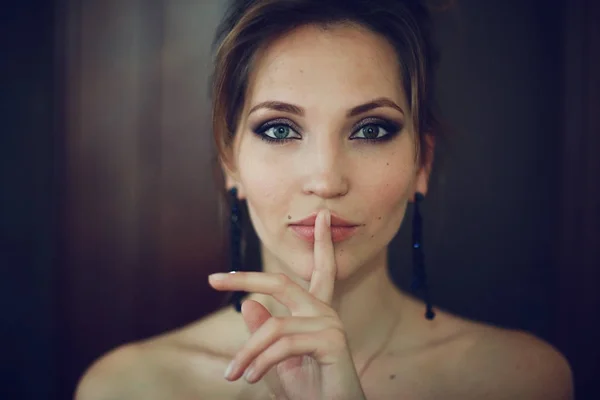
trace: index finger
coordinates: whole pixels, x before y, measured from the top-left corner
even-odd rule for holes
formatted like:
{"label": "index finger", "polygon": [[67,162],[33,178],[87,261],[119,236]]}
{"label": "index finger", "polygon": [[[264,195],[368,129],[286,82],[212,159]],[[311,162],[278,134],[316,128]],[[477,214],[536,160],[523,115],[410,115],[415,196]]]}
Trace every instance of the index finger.
{"label": "index finger", "polygon": [[309,292],[318,299],[327,304],[331,304],[334,288],[336,269],[334,247],[331,235],[331,216],[329,210],[323,210],[318,213],[315,223],[314,260],[314,267],[310,284]]}

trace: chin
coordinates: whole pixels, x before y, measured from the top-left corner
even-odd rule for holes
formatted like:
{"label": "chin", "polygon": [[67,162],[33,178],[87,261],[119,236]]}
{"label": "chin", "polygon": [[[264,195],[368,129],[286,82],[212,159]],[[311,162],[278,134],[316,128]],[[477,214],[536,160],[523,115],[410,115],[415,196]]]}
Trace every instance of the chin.
{"label": "chin", "polygon": [[[336,271],[336,281],[346,280],[357,273],[368,264],[370,259],[369,255],[374,255],[378,252],[369,245],[369,248],[351,243],[352,241],[336,243],[334,249],[335,253]],[[299,249],[297,243],[294,248],[282,249],[284,251],[277,256],[288,271],[290,273],[305,281],[310,282],[314,267],[314,252],[312,244]]]}

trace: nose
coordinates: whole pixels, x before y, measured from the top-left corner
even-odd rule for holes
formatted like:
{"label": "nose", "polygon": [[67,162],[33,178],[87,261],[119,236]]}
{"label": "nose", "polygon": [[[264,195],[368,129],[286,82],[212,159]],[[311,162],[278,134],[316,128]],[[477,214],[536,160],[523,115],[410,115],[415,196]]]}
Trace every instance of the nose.
{"label": "nose", "polygon": [[315,195],[325,199],[329,199],[343,196],[349,191],[349,181],[346,173],[343,152],[339,143],[335,143],[335,139],[331,138],[324,138],[320,140],[310,149],[306,149],[310,154],[304,162],[305,175],[303,189],[304,193],[308,195]]}

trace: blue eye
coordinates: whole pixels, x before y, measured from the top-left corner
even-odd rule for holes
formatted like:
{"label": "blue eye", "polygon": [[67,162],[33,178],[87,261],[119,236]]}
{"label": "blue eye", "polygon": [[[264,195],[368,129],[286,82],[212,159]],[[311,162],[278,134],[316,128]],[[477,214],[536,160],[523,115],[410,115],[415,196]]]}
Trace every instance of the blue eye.
{"label": "blue eye", "polygon": [[269,128],[262,132],[265,135],[271,138],[281,140],[289,139],[290,135],[293,131],[290,126],[286,125],[276,125],[274,126]]}
{"label": "blue eye", "polygon": [[361,125],[356,129],[354,134],[349,138],[352,140],[361,140],[379,142],[392,139],[401,129],[402,127],[395,123],[375,118],[370,118],[361,122]]}
{"label": "blue eye", "polygon": [[383,133],[385,137],[386,133],[385,129],[380,126],[375,124],[369,124],[359,129],[358,135],[362,134],[362,136],[353,136],[353,138],[362,138],[371,140],[380,138],[380,134]]}
{"label": "blue eye", "polygon": [[260,139],[264,140],[268,142],[283,143],[293,140],[301,139],[301,136],[297,133],[289,122],[280,119],[267,122],[258,128],[254,130],[254,133],[258,135]]}

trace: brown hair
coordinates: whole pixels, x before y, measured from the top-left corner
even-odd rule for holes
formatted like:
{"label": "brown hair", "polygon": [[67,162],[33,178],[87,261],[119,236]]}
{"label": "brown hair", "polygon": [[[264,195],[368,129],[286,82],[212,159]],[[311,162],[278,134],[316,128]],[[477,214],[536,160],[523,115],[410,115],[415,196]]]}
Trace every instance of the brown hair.
{"label": "brown hair", "polygon": [[227,151],[232,144],[240,114],[243,108],[250,72],[256,55],[271,42],[301,25],[314,24],[326,29],[331,25],[349,23],[357,24],[383,36],[392,44],[398,55],[403,86],[413,118],[412,122],[417,134],[417,150],[422,165],[427,165],[429,152],[426,135],[438,139],[444,132],[434,110],[435,104],[433,93],[434,72],[439,60],[439,53],[432,42],[431,21],[429,11],[421,1],[414,0],[234,0],[219,27],[213,45],[215,56],[212,84],[212,121],[214,138],[220,160],[227,160]]}

